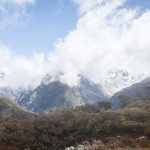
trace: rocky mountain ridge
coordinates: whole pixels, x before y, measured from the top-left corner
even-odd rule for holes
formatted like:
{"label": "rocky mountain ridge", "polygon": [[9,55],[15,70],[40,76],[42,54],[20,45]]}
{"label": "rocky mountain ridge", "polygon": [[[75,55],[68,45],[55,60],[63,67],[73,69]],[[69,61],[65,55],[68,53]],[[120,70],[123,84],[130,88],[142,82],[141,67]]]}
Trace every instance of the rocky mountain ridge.
{"label": "rocky mountain ridge", "polygon": [[[117,89],[120,81],[120,83],[123,81],[127,83],[132,79],[130,74],[126,71],[120,70],[114,71],[110,70],[107,75],[108,79],[105,88],[99,84],[96,84],[80,75],[80,83],[77,85],[72,87],[60,81],[60,78],[62,74],[60,74],[54,77],[48,74],[43,79],[40,85],[34,89],[27,90],[20,88],[16,90],[14,90],[8,87],[0,88],[0,96],[9,98],[14,100],[20,105],[26,108],[31,111],[39,113],[41,113],[63,108],[70,107],[74,107],[87,104],[94,104],[104,100],[108,100],[110,97],[105,90],[106,87],[107,89],[107,85],[112,86],[112,84],[116,86]],[[118,94],[114,94],[111,99],[115,104],[116,96]],[[143,80],[141,79],[145,76],[144,75],[138,76],[138,80]],[[127,93],[131,93],[130,91]]]}
{"label": "rocky mountain ridge", "polygon": [[122,90],[116,93],[111,97],[111,101],[113,105],[113,106],[118,107],[121,105],[119,104],[121,99],[125,98],[129,100],[130,101],[134,99],[141,99],[139,98],[143,97],[141,98],[148,97],[150,96],[150,77],[148,78],[147,78],[144,80],[138,83],[134,84],[133,85]]}
{"label": "rocky mountain ridge", "polygon": [[147,76],[146,74],[142,73],[138,73],[134,75],[130,72],[126,70],[120,69],[110,69],[112,70],[108,70],[104,75],[104,79],[101,83],[101,84],[104,89],[105,93],[106,93],[111,96],[115,94],[115,93],[120,91],[121,90],[134,84],[140,82],[146,78]]}
{"label": "rocky mountain ridge", "polygon": [[29,94],[19,101],[19,104],[24,107],[25,107],[29,110],[40,113],[45,112],[46,112],[57,109],[60,108],[58,109],[69,107],[74,107],[87,104],[92,104],[97,103],[101,101],[106,100],[108,99],[107,95],[104,94],[102,88],[98,85],[97,85],[85,78],[81,77],[80,80],[80,84],[76,86],[71,87],[64,83],[62,83],[58,80],[57,80],[50,82],[42,82],[36,89],[29,93]]}

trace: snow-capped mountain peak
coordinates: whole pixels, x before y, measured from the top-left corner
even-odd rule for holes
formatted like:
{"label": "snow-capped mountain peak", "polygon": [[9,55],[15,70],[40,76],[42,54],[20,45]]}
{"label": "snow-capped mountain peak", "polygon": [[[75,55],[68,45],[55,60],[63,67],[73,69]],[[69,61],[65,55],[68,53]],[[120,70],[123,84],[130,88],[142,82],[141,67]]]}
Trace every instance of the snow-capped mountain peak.
{"label": "snow-capped mountain peak", "polygon": [[141,81],[145,78],[146,78],[146,75],[143,73],[138,73],[133,75],[132,73],[126,70],[116,69],[111,69],[113,70],[108,70],[104,75],[104,81],[102,83],[104,90],[109,96],[110,94],[110,96],[124,88],[125,88],[134,84]]}

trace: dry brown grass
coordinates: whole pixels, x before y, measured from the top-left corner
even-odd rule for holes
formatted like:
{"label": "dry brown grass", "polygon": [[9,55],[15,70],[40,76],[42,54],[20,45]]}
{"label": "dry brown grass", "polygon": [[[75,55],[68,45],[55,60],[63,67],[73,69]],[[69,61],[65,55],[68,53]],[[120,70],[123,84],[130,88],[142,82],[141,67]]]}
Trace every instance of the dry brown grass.
{"label": "dry brown grass", "polygon": [[20,150],[16,148],[16,147],[3,144],[0,144],[0,150]]}

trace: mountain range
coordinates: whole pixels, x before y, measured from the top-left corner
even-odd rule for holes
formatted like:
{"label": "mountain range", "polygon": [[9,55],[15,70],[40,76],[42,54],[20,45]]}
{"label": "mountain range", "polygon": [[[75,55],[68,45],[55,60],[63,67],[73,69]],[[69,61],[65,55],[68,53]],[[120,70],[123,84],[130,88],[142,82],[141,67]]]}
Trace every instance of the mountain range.
{"label": "mountain range", "polygon": [[112,69],[108,70],[104,75],[104,78],[100,83],[103,88],[106,94],[107,93],[110,97],[121,90],[130,86],[143,80],[147,77],[146,74],[142,73],[138,73],[134,75],[130,72],[126,70],[120,69]]}
{"label": "mountain range", "polygon": [[[119,82],[122,84],[123,80],[127,87],[127,83],[131,81],[136,80],[130,77],[132,76],[126,71],[120,70],[116,72],[114,71],[109,71],[107,75],[107,82],[106,86],[100,84],[96,84],[88,79],[80,75],[79,79],[80,77],[79,84],[74,86],[70,86],[67,84],[60,81],[58,75],[55,79],[50,75],[46,75],[45,77],[40,84],[34,89],[27,90],[20,88],[16,90],[14,90],[8,87],[0,88],[0,96],[15,100],[19,105],[25,108],[30,111],[37,113],[47,113],[47,112],[59,109],[68,108],[74,108],[74,107],[83,105],[88,104],[96,104],[102,101],[109,101],[114,105],[112,106],[118,107],[119,105],[119,96],[122,95],[129,97],[130,99],[142,93],[149,97],[150,93],[150,78],[148,78],[143,81],[139,83],[134,84],[120,91],[115,93],[114,95],[110,97],[106,91],[107,88],[113,86],[117,88],[114,91],[118,88]],[[139,76],[137,80],[141,80],[143,77],[143,75]]]}
{"label": "mountain range", "polygon": [[106,95],[103,91],[102,87],[98,84],[96,84],[90,81],[82,76],[80,76],[80,80],[78,85],[74,86],[70,86],[66,84],[59,81],[59,78],[54,79],[56,80],[51,81],[51,76],[47,75],[43,80],[39,86],[33,90],[28,91],[23,89],[13,90],[9,88],[1,88],[0,90],[1,96],[4,96],[8,98],[13,99],[21,106],[26,108],[31,111],[38,113],[48,112],[54,110],[69,107],[74,107],[86,104],[94,104],[108,99],[108,95]]}

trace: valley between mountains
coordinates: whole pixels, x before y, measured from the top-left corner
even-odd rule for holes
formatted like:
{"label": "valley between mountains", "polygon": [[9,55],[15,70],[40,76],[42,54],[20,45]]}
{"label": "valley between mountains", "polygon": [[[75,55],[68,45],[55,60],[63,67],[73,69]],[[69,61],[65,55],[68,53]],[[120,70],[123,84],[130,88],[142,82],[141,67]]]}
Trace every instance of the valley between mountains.
{"label": "valley between mountains", "polygon": [[150,150],[150,0],[0,0],[0,150]]}
{"label": "valley between mountains", "polygon": [[76,86],[70,86],[57,80],[52,81],[50,76],[46,76],[38,87],[33,90],[24,90],[22,89],[14,91],[9,88],[1,88],[0,109],[0,150],[26,150],[24,149],[34,150],[40,149],[41,150],[92,150],[127,149],[135,149],[139,150],[150,149],[150,78],[146,78],[145,80],[123,89],[112,96],[106,94],[101,86],[90,81],[82,76],[80,76],[80,83]]}

